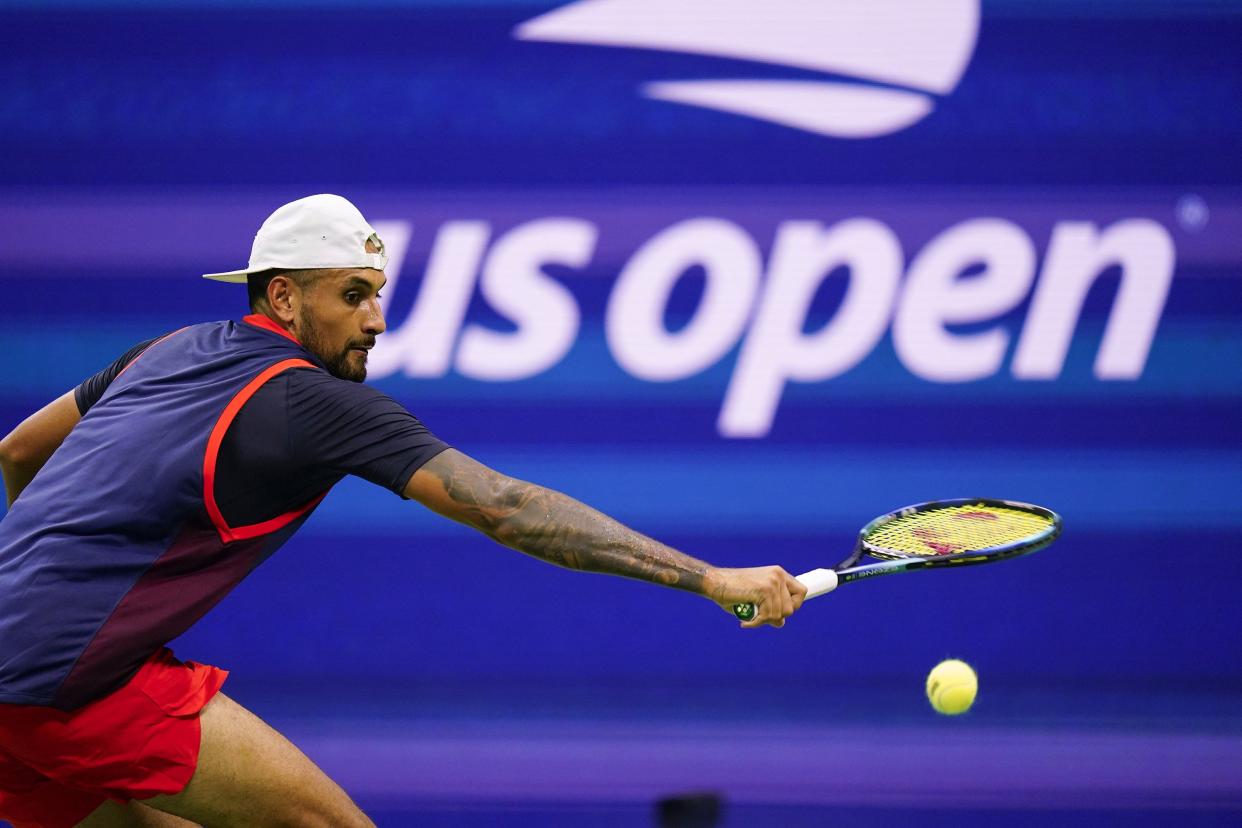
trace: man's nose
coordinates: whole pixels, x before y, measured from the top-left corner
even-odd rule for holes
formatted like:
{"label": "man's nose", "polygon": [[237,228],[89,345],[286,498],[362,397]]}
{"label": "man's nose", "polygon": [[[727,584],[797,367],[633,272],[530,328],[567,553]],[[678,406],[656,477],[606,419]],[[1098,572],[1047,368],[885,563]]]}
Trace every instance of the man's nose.
{"label": "man's nose", "polygon": [[363,331],[369,335],[377,335],[383,333],[386,329],[386,324],[380,302],[376,298],[368,301],[369,311],[363,322]]}

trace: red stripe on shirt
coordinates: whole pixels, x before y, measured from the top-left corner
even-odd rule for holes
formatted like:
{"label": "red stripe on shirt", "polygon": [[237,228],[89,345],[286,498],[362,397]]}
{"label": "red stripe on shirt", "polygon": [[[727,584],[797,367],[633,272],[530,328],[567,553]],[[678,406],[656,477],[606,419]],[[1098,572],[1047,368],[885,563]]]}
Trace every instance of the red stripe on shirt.
{"label": "red stripe on shirt", "polygon": [[204,457],[203,474],[203,496],[206,509],[222,541],[226,543],[253,538],[278,530],[312,509],[327,495],[326,491],[300,507],[263,522],[240,527],[230,527],[217,504],[214,492],[217,462],[220,448],[228,428],[246,403],[263,384],[278,374],[293,368],[316,368],[313,364],[303,359],[286,359],[271,365],[246,384],[228,403],[210,433]]}

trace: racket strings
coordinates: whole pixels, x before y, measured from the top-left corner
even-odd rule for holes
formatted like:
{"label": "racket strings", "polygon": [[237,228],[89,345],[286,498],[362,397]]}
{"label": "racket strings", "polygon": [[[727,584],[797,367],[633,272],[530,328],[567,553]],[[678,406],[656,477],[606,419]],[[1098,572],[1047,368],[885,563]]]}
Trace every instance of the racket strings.
{"label": "racket strings", "polygon": [[863,539],[867,552],[877,557],[937,556],[989,549],[1036,538],[1048,532],[1055,525],[1049,517],[1021,510],[984,504],[968,504],[936,508],[896,518],[872,529]]}

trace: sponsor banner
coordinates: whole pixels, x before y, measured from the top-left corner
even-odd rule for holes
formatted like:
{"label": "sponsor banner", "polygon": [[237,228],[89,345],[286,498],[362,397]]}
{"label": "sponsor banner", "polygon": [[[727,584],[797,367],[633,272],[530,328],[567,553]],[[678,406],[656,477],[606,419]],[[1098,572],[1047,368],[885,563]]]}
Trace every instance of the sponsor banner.
{"label": "sponsor banner", "polygon": [[[385,298],[389,328],[370,359],[372,380],[433,380],[453,375],[493,384],[537,379],[565,363],[580,342],[602,334],[608,357],[623,376],[643,383],[677,384],[730,363],[715,428],[724,438],[766,437],[789,385],[829,383],[860,368],[887,342],[903,372],[926,383],[960,385],[1004,376],[1018,382],[1056,383],[1077,335],[1085,329],[1098,342],[1089,373],[1100,383],[1136,381],[1144,374],[1177,273],[1213,272],[1240,259],[1231,239],[1242,218],[1238,200],[1144,193],[1070,200],[1048,192],[998,193],[988,197],[935,193],[680,192],[672,198],[655,191],[526,195],[455,194],[355,195],[387,242],[391,257]],[[38,247],[23,242],[54,226],[75,240],[55,264],[160,269],[189,286],[200,271],[230,268],[244,263],[253,226],[278,198],[183,198],[135,195],[81,200],[9,196],[0,206],[5,216],[0,263],[6,270],[36,264]],[[1087,307],[1101,284],[1112,294]]]}

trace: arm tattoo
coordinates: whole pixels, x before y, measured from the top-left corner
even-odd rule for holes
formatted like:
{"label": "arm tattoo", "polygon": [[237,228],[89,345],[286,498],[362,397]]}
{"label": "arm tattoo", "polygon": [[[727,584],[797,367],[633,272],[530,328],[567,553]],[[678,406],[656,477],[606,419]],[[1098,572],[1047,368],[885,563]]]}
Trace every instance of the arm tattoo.
{"label": "arm tattoo", "polygon": [[424,467],[436,476],[456,507],[454,516],[503,544],[556,565],[577,570],[625,576],[705,594],[708,564],[676,551],[559,492],[504,476],[468,459],[464,462],[432,463]]}

